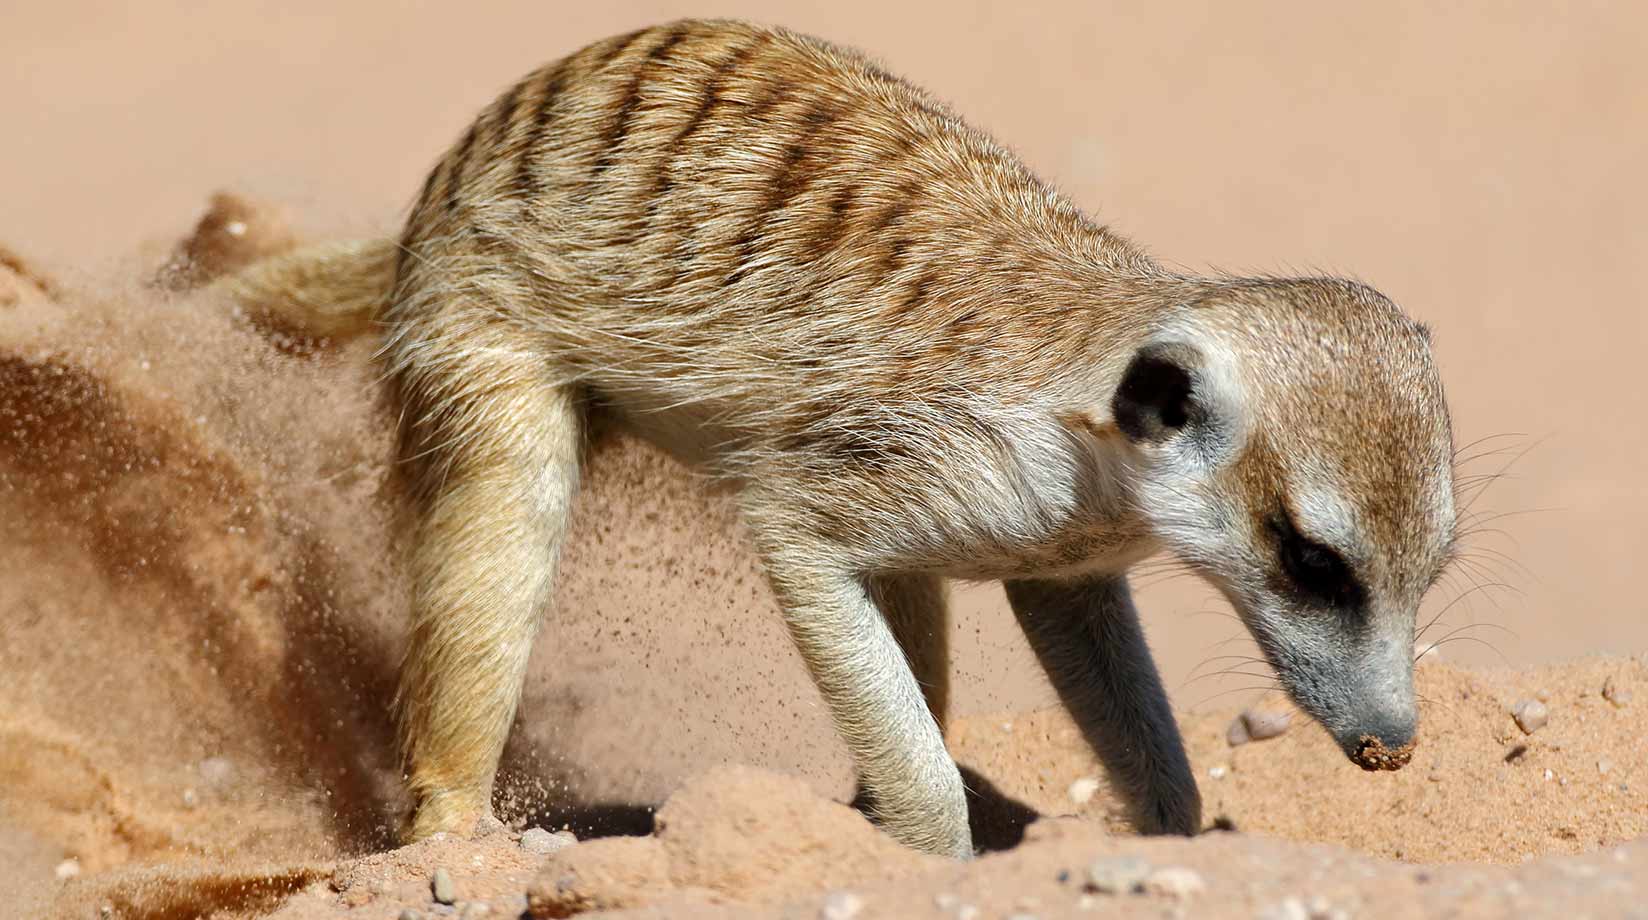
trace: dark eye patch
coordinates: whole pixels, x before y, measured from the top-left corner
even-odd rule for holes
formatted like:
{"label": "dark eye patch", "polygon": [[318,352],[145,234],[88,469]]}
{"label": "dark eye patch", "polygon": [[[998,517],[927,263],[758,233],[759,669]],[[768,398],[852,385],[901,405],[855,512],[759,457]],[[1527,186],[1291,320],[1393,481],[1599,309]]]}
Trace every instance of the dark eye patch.
{"label": "dark eye patch", "polygon": [[1277,541],[1276,548],[1282,571],[1288,581],[1297,591],[1318,604],[1341,609],[1353,609],[1362,606],[1365,594],[1351,567],[1339,553],[1330,547],[1310,539],[1300,533],[1285,510],[1274,516],[1269,523]]}

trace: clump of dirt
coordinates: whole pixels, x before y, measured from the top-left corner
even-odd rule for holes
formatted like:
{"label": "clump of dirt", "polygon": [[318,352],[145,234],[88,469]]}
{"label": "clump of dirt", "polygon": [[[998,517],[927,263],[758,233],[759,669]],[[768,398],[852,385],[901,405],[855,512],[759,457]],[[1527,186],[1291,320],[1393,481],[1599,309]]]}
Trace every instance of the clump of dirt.
{"label": "clump of dirt", "polygon": [[218,192],[211,197],[208,209],[197,223],[192,233],[177,245],[170,258],[155,275],[155,284],[172,291],[186,291],[200,286],[215,278],[243,269],[257,261],[288,251],[297,245],[298,237],[283,211],[271,204],[253,201],[228,192]]}
{"label": "clump of dirt", "polygon": [[1370,735],[1363,735],[1359,740],[1359,747],[1352,758],[1354,762],[1371,772],[1399,770],[1411,762],[1415,746],[1411,741],[1394,749],[1387,747],[1381,739]]}

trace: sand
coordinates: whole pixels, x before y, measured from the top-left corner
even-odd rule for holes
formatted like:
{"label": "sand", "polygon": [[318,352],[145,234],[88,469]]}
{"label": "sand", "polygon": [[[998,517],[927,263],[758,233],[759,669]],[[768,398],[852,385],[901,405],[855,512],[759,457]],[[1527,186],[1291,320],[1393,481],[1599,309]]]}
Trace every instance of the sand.
{"label": "sand", "polygon": [[[578,10],[477,0],[461,15],[373,3],[216,7],[72,0],[11,11],[0,44],[29,85],[0,99],[0,529],[0,915],[172,917],[395,917],[408,906],[431,916],[429,873],[446,866],[464,900],[549,915],[596,904],[653,916],[848,916],[1010,916],[1104,912],[1197,915],[1629,914],[1643,896],[1648,625],[1634,578],[1642,552],[1641,425],[1623,423],[1615,394],[1634,393],[1647,287],[1637,262],[1648,247],[1648,123],[1640,119],[1647,18],[1636,8],[1387,4],[1377,17],[1303,4],[1014,7],[718,6],[863,45],[954,102],[1090,208],[1173,263],[1271,271],[1318,268],[1365,276],[1434,327],[1461,443],[1480,442],[1466,472],[1492,474],[1468,564],[1426,604],[1446,645],[1421,668],[1425,734],[1407,769],[1373,777],[1348,764],[1300,715],[1280,738],[1231,748],[1224,733],[1243,706],[1286,707],[1212,657],[1245,651],[1238,629],[1192,580],[1145,578],[1140,603],[1184,724],[1210,819],[1225,828],[1189,842],[1134,839],[990,587],[957,590],[954,752],[970,772],[977,835],[993,852],[963,867],[893,850],[847,806],[852,776],[723,497],[641,444],[603,436],[499,783],[506,832],[392,850],[405,803],[386,715],[403,635],[402,508],[368,342],[336,347],[261,328],[198,284],[301,238],[389,232],[431,160],[488,97],[531,66],[599,36],[690,11],[664,2]],[[1201,874],[1201,893],[1110,896],[1082,890],[1090,862],[1119,853]],[[550,857],[524,851],[519,829],[567,826],[585,841]],[[1541,698],[1549,721],[1525,736],[1510,712]]]}

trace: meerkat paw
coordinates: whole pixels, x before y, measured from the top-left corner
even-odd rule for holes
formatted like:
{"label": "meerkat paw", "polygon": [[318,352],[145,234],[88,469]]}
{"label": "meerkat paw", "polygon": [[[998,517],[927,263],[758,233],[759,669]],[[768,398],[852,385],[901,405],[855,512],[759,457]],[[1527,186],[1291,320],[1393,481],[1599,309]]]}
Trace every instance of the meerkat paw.
{"label": "meerkat paw", "polygon": [[1202,805],[1199,792],[1193,787],[1188,790],[1176,788],[1158,793],[1149,797],[1138,810],[1137,830],[1144,835],[1169,835],[1194,836],[1201,831]]}
{"label": "meerkat paw", "polygon": [[469,794],[454,792],[439,792],[425,797],[418,805],[401,833],[402,841],[408,844],[442,833],[457,835],[472,839],[488,836],[504,828],[503,823],[495,817],[488,802],[483,798]]}

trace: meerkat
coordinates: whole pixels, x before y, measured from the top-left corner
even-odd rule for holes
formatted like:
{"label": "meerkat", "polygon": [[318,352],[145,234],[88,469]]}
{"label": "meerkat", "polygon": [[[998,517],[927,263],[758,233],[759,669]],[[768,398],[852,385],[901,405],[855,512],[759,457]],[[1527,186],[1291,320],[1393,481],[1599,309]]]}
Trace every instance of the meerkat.
{"label": "meerkat", "polygon": [[726,21],[680,21],[605,39],[527,76],[485,109],[430,174],[400,240],[341,245],[268,262],[233,283],[286,303],[324,335],[381,327],[384,369],[402,411],[401,454],[416,484],[413,629],[400,685],[400,727],[415,805],[409,837],[470,830],[490,812],[490,791],[578,485],[587,418],[596,411],[732,486],[793,638],[850,752],[873,818],[907,846],[961,858],[973,854],[963,783],[942,734],[948,698],[945,579],[998,580],[1056,693],[1124,794],[1142,833],[1195,834],[1202,824],[1199,792],[1127,586],[1128,568],[1162,549],[1228,597],[1294,700],[1368,770],[1405,765],[1417,730],[1411,656],[1416,608],[1449,559],[1455,532],[1451,424],[1426,330],[1369,286],[1336,278],[1201,278],[1169,270],[1081,211],[939,101],[854,52],[789,31]]}

